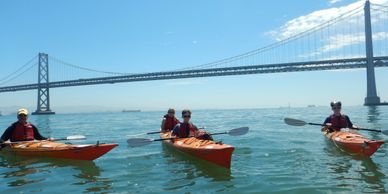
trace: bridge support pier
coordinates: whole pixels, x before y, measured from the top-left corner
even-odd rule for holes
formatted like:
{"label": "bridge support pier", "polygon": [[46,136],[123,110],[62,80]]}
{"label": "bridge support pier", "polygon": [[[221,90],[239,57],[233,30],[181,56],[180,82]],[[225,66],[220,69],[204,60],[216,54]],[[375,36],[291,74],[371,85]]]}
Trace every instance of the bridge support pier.
{"label": "bridge support pier", "polygon": [[366,69],[367,75],[367,95],[365,99],[364,104],[366,106],[380,105],[380,99],[377,95],[376,88],[375,76],[374,65],[373,46],[372,31],[371,23],[370,8],[370,4],[369,0],[365,2],[364,10],[365,26],[365,35],[366,53],[367,65]]}
{"label": "bridge support pier", "polygon": [[51,111],[50,106],[49,85],[49,69],[48,58],[48,54],[43,53],[39,53],[38,82],[38,93],[37,106],[37,110],[31,114],[35,115],[50,114],[55,114],[55,112]]}

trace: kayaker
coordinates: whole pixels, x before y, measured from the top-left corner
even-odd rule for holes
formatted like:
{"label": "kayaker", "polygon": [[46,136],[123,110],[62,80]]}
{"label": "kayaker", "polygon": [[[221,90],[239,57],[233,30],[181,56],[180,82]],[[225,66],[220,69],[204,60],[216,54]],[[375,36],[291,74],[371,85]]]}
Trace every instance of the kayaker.
{"label": "kayaker", "polygon": [[173,129],[172,136],[173,137],[185,138],[190,137],[195,137],[201,139],[205,139],[212,140],[212,139],[211,135],[207,133],[203,130],[199,130],[194,124],[190,122],[191,116],[191,111],[187,109],[186,109],[182,111],[182,114],[183,122],[178,123]]}
{"label": "kayaker", "polygon": [[10,140],[11,142],[26,141],[35,140],[33,139],[40,140],[52,140],[49,138],[43,137],[39,132],[37,128],[32,124],[28,122],[27,123],[28,117],[28,110],[23,108],[19,109],[17,113],[17,117],[18,121],[17,121],[7,128],[1,137],[0,142],[1,144],[5,141]]}
{"label": "kayaker", "polygon": [[168,110],[166,115],[164,115],[161,126],[161,131],[163,132],[167,132],[172,130],[179,122],[179,121],[175,116],[175,110],[172,108],[168,109]]}
{"label": "kayaker", "polygon": [[340,131],[342,127],[343,128],[353,128],[355,127],[352,123],[347,115],[341,114],[341,110],[342,104],[340,101],[333,101],[330,103],[333,113],[333,114],[326,118],[326,119],[323,124],[326,125],[323,129],[324,130],[328,130],[328,132]]}

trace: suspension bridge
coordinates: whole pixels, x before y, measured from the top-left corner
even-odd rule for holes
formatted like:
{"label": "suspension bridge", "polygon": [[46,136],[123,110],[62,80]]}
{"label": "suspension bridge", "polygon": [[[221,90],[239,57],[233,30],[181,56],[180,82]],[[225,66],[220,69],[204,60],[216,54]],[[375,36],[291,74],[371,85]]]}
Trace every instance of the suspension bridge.
{"label": "suspension bridge", "polygon": [[[128,73],[101,71],[69,63],[44,53],[40,53],[14,72],[0,80],[0,93],[27,90],[38,90],[37,109],[33,114],[54,114],[50,107],[50,88],[55,88],[102,84],[113,84],[117,83],[190,78],[271,73],[330,70],[343,69],[366,68],[367,94],[363,105],[381,105],[380,99],[377,95],[375,79],[375,67],[388,67],[388,5],[372,4],[368,1],[353,8],[353,9],[301,33],[292,35],[267,46],[235,56],[209,63],[175,70],[145,73]],[[28,79],[20,79],[22,77]]]}

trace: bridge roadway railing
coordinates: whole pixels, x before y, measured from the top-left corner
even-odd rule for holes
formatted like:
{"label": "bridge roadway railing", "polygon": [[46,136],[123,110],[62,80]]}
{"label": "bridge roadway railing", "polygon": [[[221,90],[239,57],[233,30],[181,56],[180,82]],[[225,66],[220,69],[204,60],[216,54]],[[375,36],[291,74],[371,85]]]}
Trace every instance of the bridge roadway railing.
{"label": "bridge roadway railing", "polygon": [[[198,69],[178,71],[159,72],[134,74],[119,76],[102,77],[82,79],[62,81],[52,82],[47,83],[50,88],[66,87],[87,85],[106,84],[111,84],[125,82],[150,81],[153,80],[181,79],[185,78],[208,77],[221,76],[236,75],[253,74],[276,73],[287,72],[310,71],[345,69],[366,68],[366,58],[353,58],[351,59],[329,60],[322,61],[308,62],[285,63],[281,64],[259,65],[242,66],[219,68]],[[0,87],[0,92],[10,92],[24,90],[29,90],[38,89],[39,84],[34,84],[18,85],[14,86]],[[388,67],[388,57],[375,57],[374,60],[375,67]],[[46,86],[44,83],[40,85]]]}

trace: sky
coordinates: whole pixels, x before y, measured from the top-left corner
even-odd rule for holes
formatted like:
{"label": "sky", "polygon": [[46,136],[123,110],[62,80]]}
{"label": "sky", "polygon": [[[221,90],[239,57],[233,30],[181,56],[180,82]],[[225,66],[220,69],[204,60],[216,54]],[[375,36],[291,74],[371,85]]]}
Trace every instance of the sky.
{"label": "sky", "polygon": [[[61,1],[38,0],[34,1],[17,0],[13,1],[0,1],[0,78],[7,76],[40,52],[83,67],[112,72],[139,73],[180,69],[215,61],[260,48],[303,31],[346,12],[363,2],[358,0],[275,0],[269,1],[247,0],[212,0],[181,1],[175,0],[148,0],[138,1],[116,0],[112,1],[94,0],[73,0]],[[164,110],[170,107],[200,109],[259,108],[292,106],[301,107],[313,104],[327,106],[334,99],[342,101],[344,106],[362,105],[366,94],[366,73],[364,69],[347,70],[302,72],[200,78],[139,82],[50,89],[52,111],[61,112],[114,111],[125,109]],[[0,111],[8,112],[19,107],[27,107],[32,110],[36,109],[37,90],[6,93],[0,93]],[[376,68],[377,91],[382,101],[388,101],[388,87],[383,84],[388,82],[388,68]],[[388,0],[374,0],[373,3],[388,5]],[[384,32],[379,35],[383,39],[388,39],[388,33]]]}

